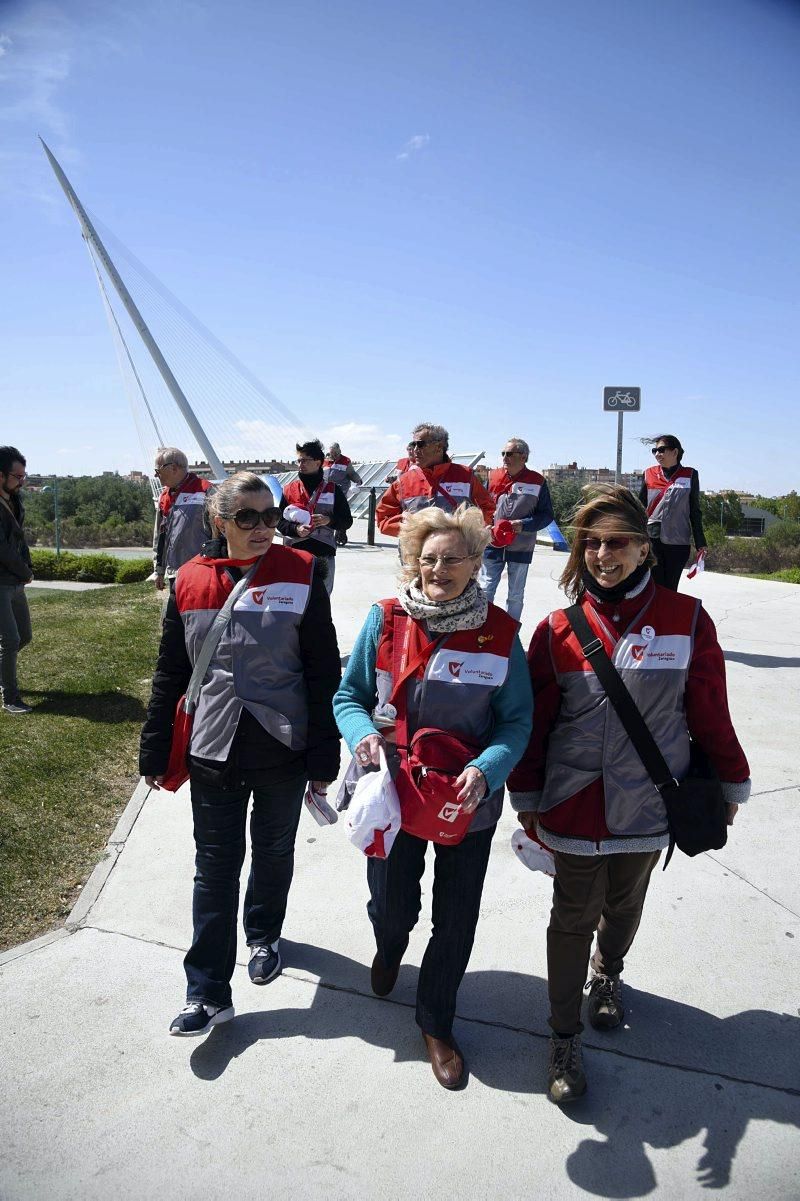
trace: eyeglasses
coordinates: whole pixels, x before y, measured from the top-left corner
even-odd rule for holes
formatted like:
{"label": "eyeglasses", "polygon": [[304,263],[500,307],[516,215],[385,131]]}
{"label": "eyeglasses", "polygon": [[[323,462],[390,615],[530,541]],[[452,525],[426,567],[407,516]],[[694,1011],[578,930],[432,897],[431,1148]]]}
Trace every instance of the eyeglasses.
{"label": "eyeglasses", "polygon": [[311,457],[305,456],[301,456],[296,459],[297,466],[302,467],[304,464],[318,462],[321,461]]}
{"label": "eyeglasses", "polygon": [[441,562],[446,569],[451,569],[455,567],[474,556],[428,556],[421,556],[418,561],[421,567],[432,568]]}
{"label": "eyeglasses", "polygon": [[154,469],[156,474],[158,474],[162,471],[168,469],[174,468],[179,465],[171,461],[162,464]]}
{"label": "eyeglasses", "polygon": [[654,456],[662,453],[665,453],[672,450],[676,448],[660,445],[652,448],[651,452]]}
{"label": "eyeglasses", "polygon": [[21,481],[28,477],[26,472],[10,472],[7,474],[20,481]]}
{"label": "eyeglasses", "polygon": [[613,551],[621,550],[627,547],[631,541],[631,537],[618,537],[604,538],[590,537],[585,539],[584,544],[585,549],[595,552],[599,551],[604,544],[608,550]]}
{"label": "eyeglasses", "polygon": [[419,439],[408,443],[407,449],[410,450],[423,448],[428,445],[434,444],[435,440],[431,439]]}
{"label": "eyeglasses", "polygon": [[234,514],[232,519],[237,527],[242,530],[253,530],[261,523],[268,528],[277,528],[281,517],[280,508],[271,507],[262,511],[251,508],[245,508],[238,511]]}
{"label": "eyeglasses", "polygon": [[501,457],[505,458],[520,455],[522,452],[518,450],[502,450],[501,453]]}

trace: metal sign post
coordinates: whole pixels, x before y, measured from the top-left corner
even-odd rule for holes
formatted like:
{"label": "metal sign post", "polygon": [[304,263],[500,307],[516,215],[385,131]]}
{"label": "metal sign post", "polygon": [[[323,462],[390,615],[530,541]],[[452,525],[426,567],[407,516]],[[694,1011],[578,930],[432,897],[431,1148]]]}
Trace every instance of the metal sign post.
{"label": "metal sign post", "polygon": [[639,412],[641,408],[641,389],[637,387],[605,387],[603,393],[603,410],[609,412],[616,412],[618,416],[617,435],[617,446],[615,470],[615,483],[619,483],[622,470],[623,420],[625,411],[632,412]]}

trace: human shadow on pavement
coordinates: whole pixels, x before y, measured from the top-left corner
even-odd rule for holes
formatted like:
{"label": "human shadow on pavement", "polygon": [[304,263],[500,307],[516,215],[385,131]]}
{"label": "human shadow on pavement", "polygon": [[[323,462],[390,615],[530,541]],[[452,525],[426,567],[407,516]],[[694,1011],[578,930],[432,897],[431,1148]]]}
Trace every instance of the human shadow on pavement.
{"label": "human shadow on pavement", "polygon": [[41,698],[35,705],[36,713],[80,718],[103,723],[135,722],[143,723],[147,710],[139,698],[116,691],[107,691],[99,693],[77,693],[55,690],[35,690],[25,689],[26,696],[32,699]]}
{"label": "human shadow on pavement", "polygon": [[795,668],[800,667],[800,658],[794,657],[785,657],[770,655],[754,654],[732,651],[724,651],[724,660],[738,663],[757,668]]}
{"label": "human shadow on pavement", "polygon": [[[285,968],[294,973],[306,972],[319,978],[310,1007],[240,1014],[235,1020],[217,1027],[190,1055],[190,1068],[200,1079],[213,1080],[222,1075],[232,1061],[262,1040],[303,1036],[313,1041],[357,1037],[372,1046],[394,1052],[394,1062],[427,1061],[425,1047],[413,1011],[418,967],[404,964],[391,997],[381,1001],[370,992],[369,966],[327,949],[281,939],[281,950]],[[469,1019],[460,1021],[458,1013],[455,1034],[463,1050],[470,1074],[492,1088],[525,1093],[543,1092],[546,1039],[531,1038],[531,1055],[520,1055],[516,1032],[509,1034],[501,1028],[487,1032],[485,1025]],[[472,974],[471,983],[483,976],[490,978],[478,986],[478,995],[525,986],[541,1010],[546,992],[545,981],[517,973],[495,971]],[[280,987],[279,979],[267,987]]]}
{"label": "human shadow on pavement", "polygon": [[[586,1192],[608,1198],[642,1198],[657,1189],[657,1179],[646,1148],[674,1148],[705,1131],[702,1154],[688,1187],[723,1188],[729,1181],[737,1149],[752,1120],[800,1126],[800,1017],[752,1009],[722,1019],[690,1005],[627,987],[628,1028],[602,1034],[587,1028],[583,1037],[589,1093],[561,1111],[565,1122],[593,1128],[601,1138],[585,1137],[566,1155],[565,1170],[570,1180]],[[383,1001],[371,996],[368,966],[325,948],[281,940],[288,971],[320,977],[310,1006],[243,1014],[216,1029],[191,1053],[190,1067],[203,1081],[220,1078],[232,1061],[263,1040],[304,1037],[313,1041],[357,1037],[370,1045],[393,1052],[395,1062],[427,1061],[424,1046],[414,1019],[415,965],[402,966],[394,996]],[[548,1046],[546,980],[509,971],[489,970],[466,973],[454,1029],[472,1076],[492,1089],[544,1097]]]}
{"label": "human shadow on pavement", "polygon": [[[657,1187],[657,1179],[645,1148],[668,1149],[704,1133],[703,1152],[696,1166],[696,1179],[685,1186],[719,1189],[729,1184],[736,1151],[752,1120],[800,1126],[800,1088],[787,1083],[800,1084],[800,1017],[752,1009],[723,1019],[679,1002],[630,989],[625,991],[637,1015],[630,1029],[601,1034],[587,1030],[583,1055],[590,1089],[584,1098],[563,1109],[566,1120],[592,1127],[604,1139],[585,1138],[565,1161],[569,1180],[585,1191],[606,1198],[633,1198],[645,1196]],[[641,1045],[630,1045],[639,1025],[652,1025],[662,1032],[663,1047],[652,1056],[643,1054]],[[744,1053],[741,1071],[715,1074],[713,1064],[716,1055],[734,1064],[737,1050]],[[602,1055],[604,1047],[619,1054]],[[792,1169],[786,1164],[787,1184]],[[751,1072],[758,1057],[758,1072]]]}

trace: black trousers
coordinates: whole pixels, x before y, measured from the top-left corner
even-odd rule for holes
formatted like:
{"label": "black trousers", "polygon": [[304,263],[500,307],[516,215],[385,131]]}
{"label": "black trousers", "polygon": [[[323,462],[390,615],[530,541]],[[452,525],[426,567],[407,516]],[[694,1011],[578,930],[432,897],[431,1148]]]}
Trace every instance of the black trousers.
{"label": "black trousers", "polygon": [[654,582],[670,590],[677,591],[680,581],[681,574],[689,558],[691,549],[689,545],[675,545],[665,544],[655,538],[650,544],[657,559],[657,564],[652,570],[652,577]]}
{"label": "black trousers", "polygon": [[[457,846],[434,844],[435,858],[432,898],[432,933],[421,965],[417,990],[416,1019],[423,1032],[437,1038],[448,1038],[452,1031],[458,989],[468,965],[479,915],[482,892],[495,827],[467,835]],[[400,830],[387,860],[369,858],[367,866],[370,895],[367,910],[374,929],[378,953],[385,966],[396,964],[402,959],[421,909],[421,883],[428,843]]]}

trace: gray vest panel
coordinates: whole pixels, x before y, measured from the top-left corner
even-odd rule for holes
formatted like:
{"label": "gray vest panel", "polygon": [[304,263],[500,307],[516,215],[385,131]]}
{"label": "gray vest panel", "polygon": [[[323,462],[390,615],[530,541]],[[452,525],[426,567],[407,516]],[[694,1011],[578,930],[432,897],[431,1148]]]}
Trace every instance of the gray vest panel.
{"label": "gray vest panel", "polygon": [[[321,493],[314,510],[324,516],[333,517],[334,501],[334,491]],[[336,545],[336,531],[330,526],[321,526],[314,530],[311,537],[316,541],[328,544],[335,549]],[[295,538],[283,535],[283,545],[306,550],[307,539]]]}
{"label": "gray vest panel", "polygon": [[200,553],[206,536],[203,520],[206,492],[179,493],[165,519],[165,548],[164,552],[165,568],[170,575],[174,575],[183,564]]}
{"label": "gray vest panel", "polygon": [[[687,477],[679,477],[673,481],[648,519],[649,523],[660,522],[660,531],[659,538],[662,543],[672,545],[691,545],[692,535],[690,516],[690,491],[691,479]],[[648,508],[658,494],[658,490],[648,490]]]}
{"label": "gray vest panel", "polygon": [[[296,583],[276,583],[248,589],[236,603],[231,620],[218,645],[201,690],[192,731],[190,754],[220,762],[228,758],[242,709],[246,707],[268,733],[293,751],[306,746],[308,715],[307,693],[302,671],[299,643],[299,627],[308,602],[311,587]],[[188,657],[194,662],[217,610],[200,610],[183,613]]]}
{"label": "gray vest panel", "polygon": [[[533,483],[518,483],[513,485],[511,491],[500,496],[497,502],[494,518],[495,524],[502,519],[519,520],[532,516],[538,508],[541,485]],[[534,533],[518,533],[513,541],[506,549],[510,552],[531,552],[535,550],[537,535]]]}

